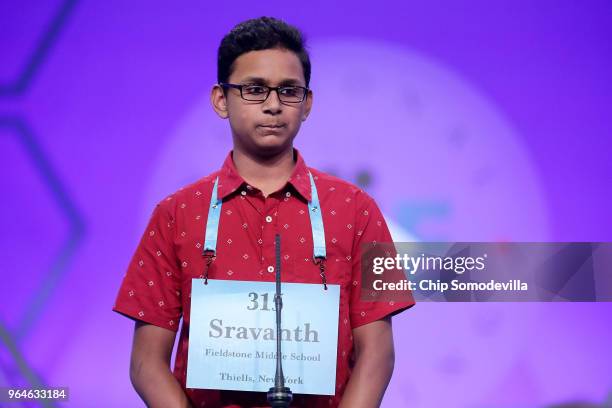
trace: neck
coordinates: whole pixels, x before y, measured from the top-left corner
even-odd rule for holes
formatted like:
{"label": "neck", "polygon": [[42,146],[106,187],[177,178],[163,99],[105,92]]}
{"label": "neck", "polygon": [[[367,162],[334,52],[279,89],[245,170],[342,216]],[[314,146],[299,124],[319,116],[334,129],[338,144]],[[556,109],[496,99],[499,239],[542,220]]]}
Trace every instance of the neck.
{"label": "neck", "polygon": [[246,182],[262,191],[265,196],[276,191],[284,186],[291,175],[295,166],[292,147],[283,151],[276,155],[264,157],[254,156],[241,149],[235,147],[232,154],[234,164],[239,174]]}

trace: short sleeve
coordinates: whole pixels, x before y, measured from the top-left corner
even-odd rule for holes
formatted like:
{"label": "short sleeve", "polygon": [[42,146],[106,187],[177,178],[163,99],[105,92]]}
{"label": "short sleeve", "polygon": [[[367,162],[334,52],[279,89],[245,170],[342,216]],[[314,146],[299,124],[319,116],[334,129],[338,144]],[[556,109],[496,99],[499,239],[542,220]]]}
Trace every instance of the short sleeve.
{"label": "short sleeve", "polygon": [[170,211],[171,207],[167,201],[163,201],[155,207],[147,227],[131,260],[120,287],[113,310],[130,318],[148,323],[174,331],[178,330],[178,324],[182,313],[181,302],[181,287],[180,270],[174,249],[175,220]]}
{"label": "short sleeve", "polygon": [[350,300],[350,312],[351,328],[355,328],[391,315],[397,314],[409,308],[415,304],[412,294],[407,291],[403,293],[400,300],[363,300],[362,293],[362,270],[361,265],[362,259],[362,245],[373,243],[393,243],[389,229],[379,208],[373,199],[366,193],[360,190],[357,194],[356,201],[356,215],[355,228],[357,235],[352,248],[352,276]]}

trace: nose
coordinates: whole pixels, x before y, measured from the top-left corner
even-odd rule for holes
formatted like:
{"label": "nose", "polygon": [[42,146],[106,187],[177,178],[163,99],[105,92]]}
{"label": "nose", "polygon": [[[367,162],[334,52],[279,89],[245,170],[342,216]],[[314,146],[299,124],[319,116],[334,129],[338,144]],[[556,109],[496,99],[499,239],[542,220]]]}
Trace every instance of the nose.
{"label": "nose", "polygon": [[264,101],[263,106],[264,113],[275,114],[279,114],[282,110],[282,104],[279,98],[278,89],[273,89],[268,96],[268,98]]}

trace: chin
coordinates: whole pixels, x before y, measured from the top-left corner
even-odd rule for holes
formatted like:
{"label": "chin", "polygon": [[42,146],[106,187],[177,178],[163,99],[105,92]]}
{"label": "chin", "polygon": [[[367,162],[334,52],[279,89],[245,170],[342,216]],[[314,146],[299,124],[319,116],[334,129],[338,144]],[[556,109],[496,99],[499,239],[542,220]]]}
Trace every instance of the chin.
{"label": "chin", "polygon": [[[276,140],[258,140],[253,143],[253,147],[261,154],[268,156],[277,154],[282,152],[292,147],[292,139],[285,139],[273,138]],[[271,138],[265,138],[268,139],[273,139]]]}

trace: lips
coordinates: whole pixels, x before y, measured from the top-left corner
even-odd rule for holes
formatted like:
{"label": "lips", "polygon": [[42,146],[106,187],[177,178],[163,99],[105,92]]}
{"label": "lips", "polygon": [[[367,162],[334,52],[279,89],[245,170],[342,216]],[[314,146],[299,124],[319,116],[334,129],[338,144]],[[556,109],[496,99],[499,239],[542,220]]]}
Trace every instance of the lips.
{"label": "lips", "polygon": [[262,124],[258,126],[272,129],[276,129],[281,128],[285,126],[284,124]]}

